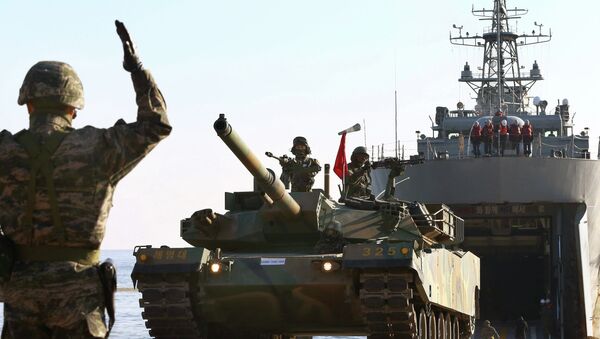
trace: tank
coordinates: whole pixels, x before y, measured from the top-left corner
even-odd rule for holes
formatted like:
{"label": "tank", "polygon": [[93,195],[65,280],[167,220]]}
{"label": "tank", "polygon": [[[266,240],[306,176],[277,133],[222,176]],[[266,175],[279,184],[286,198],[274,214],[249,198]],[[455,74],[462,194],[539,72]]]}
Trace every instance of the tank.
{"label": "tank", "polygon": [[442,204],[426,204],[396,200],[374,200],[348,199],[343,203],[332,200],[325,190],[288,193],[274,173],[264,167],[227,121],[223,114],[213,125],[218,135],[254,177],[256,191],[225,193],[225,215],[206,208],[198,211],[180,222],[180,236],[193,247],[180,248],[137,246],[134,251],[136,262],[132,274],[133,282],[141,294],[140,305],[150,336],[156,338],[194,338],[215,339],[264,338],[304,338],[316,335],[365,335],[369,338],[463,338],[472,336],[478,312],[479,279],[479,257],[457,248],[463,237],[463,220]]}

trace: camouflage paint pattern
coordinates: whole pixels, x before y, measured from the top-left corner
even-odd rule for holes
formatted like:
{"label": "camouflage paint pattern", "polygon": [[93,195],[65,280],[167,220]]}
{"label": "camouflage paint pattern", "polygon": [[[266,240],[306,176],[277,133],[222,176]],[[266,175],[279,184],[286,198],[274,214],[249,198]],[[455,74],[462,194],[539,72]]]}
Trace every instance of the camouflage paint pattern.
{"label": "camouflage paint pattern", "polygon": [[23,105],[32,100],[41,99],[60,103],[83,110],[84,104],[83,85],[74,69],[66,63],[54,61],[40,61],[31,68],[26,75],[19,93],[18,104]]}
{"label": "camouflage paint pattern", "polygon": [[470,252],[450,251],[443,249],[431,249],[431,253],[419,252],[413,259],[412,267],[418,272],[421,287],[420,292],[432,303],[447,308],[455,309],[464,314],[475,315],[477,310],[476,300],[476,291],[480,286],[480,276],[479,271],[480,263],[479,258]]}
{"label": "camouflage paint pattern", "polygon": [[[98,249],[104,236],[106,222],[116,184],[140,162],[171,130],[166,114],[166,104],[149,71],[142,70],[132,74],[138,109],[137,121],[129,124],[120,119],[112,128],[104,129],[87,126],[80,129],[72,129],[69,117],[32,118],[29,130],[41,140],[55,131],[69,132],[52,157],[54,182],[60,216],[66,230],[66,247]],[[74,262],[45,262],[25,263],[18,260],[11,279],[4,287],[5,315],[9,322],[11,330],[17,331],[24,326],[11,325],[20,319],[27,321],[40,321],[45,318],[45,326],[50,327],[76,326],[77,322],[86,321],[91,334],[102,337],[105,329],[96,314],[103,310],[100,284],[95,266],[84,266]],[[60,241],[54,237],[50,203],[45,181],[38,177],[33,216],[33,229],[28,232],[24,226],[25,208],[28,199],[27,188],[31,178],[28,155],[10,132],[3,130],[0,134],[0,224],[5,234],[18,245],[60,246]],[[12,333],[17,337],[30,337],[16,333]]]}

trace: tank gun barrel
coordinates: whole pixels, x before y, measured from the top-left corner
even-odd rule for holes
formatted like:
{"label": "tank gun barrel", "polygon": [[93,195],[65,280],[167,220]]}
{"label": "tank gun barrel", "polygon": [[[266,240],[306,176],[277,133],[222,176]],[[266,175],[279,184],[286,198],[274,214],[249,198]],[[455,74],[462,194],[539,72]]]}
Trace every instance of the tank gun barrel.
{"label": "tank gun barrel", "polygon": [[289,194],[285,189],[284,184],[264,167],[257,157],[236,132],[227,121],[224,114],[220,114],[218,119],[214,122],[214,128],[217,134],[252,175],[255,179],[260,187],[268,196],[273,201],[273,206],[280,210],[289,216],[295,216],[299,215],[301,209],[299,205]]}

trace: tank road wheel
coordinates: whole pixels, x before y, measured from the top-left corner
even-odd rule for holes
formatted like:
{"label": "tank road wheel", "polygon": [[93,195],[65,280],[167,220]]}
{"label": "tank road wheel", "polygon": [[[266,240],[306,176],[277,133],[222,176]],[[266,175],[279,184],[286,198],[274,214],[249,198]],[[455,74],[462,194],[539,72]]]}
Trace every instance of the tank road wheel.
{"label": "tank road wheel", "polygon": [[427,322],[427,317],[425,312],[422,308],[419,313],[418,326],[418,338],[421,339],[429,339],[427,327],[428,327]]}
{"label": "tank road wheel", "polygon": [[436,317],[434,312],[430,312],[430,316],[429,314],[428,319],[429,338],[433,339],[437,339],[438,337],[438,333],[436,325]]}
{"label": "tank road wheel", "polygon": [[454,337],[452,335],[452,319],[450,315],[451,314],[446,314],[445,319],[445,339],[454,339]]}
{"label": "tank road wheel", "polygon": [[437,339],[447,339],[446,325],[445,318],[443,313],[441,313],[438,315],[437,322],[437,330],[438,332]]}
{"label": "tank road wheel", "polygon": [[455,339],[459,339],[461,338],[460,323],[458,318],[456,317],[454,317],[452,324],[452,338]]}

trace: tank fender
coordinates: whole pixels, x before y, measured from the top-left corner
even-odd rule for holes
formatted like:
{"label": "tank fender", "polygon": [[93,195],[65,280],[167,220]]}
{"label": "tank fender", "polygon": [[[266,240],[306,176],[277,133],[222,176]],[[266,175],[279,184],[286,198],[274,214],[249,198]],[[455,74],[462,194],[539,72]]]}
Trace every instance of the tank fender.
{"label": "tank fender", "polygon": [[211,251],[203,248],[172,248],[165,246],[158,248],[154,248],[150,246],[136,246],[133,254],[136,258],[136,262],[131,275],[132,280],[135,287],[139,277],[143,275],[192,273],[201,271],[204,265],[208,262]]}

